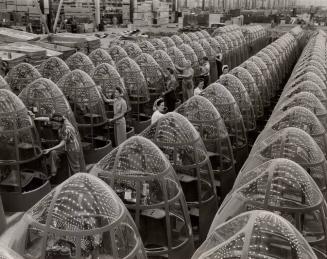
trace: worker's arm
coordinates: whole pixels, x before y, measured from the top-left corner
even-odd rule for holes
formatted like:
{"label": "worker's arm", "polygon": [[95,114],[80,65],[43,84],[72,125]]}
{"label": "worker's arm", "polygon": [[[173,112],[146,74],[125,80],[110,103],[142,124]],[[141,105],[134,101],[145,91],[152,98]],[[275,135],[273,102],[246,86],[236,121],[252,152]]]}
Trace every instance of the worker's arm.
{"label": "worker's arm", "polygon": [[61,140],[61,142],[57,145],[51,148],[43,150],[43,154],[47,154],[54,150],[56,150],[60,148],[65,146],[66,142],[66,140]]}
{"label": "worker's arm", "polygon": [[180,71],[182,71],[186,68],[183,67],[180,67],[176,64],[175,63],[175,68]]}
{"label": "worker's arm", "polygon": [[123,101],[122,104],[122,108],[120,112],[116,114],[115,114],[113,118],[108,121],[113,122],[114,122],[124,117],[127,111],[127,105],[125,101]]}

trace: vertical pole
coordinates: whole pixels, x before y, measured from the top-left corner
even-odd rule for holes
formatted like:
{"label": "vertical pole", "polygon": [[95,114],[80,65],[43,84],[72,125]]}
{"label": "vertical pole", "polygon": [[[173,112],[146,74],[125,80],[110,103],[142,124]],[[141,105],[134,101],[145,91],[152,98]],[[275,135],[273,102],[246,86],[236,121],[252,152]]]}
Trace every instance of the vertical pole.
{"label": "vertical pole", "polygon": [[95,8],[95,20],[96,26],[97,28],[100,23],[100,0],[94,0]]}
{"label": "vertical pole", "polygon": [[44,26],[45,30],[46,33],[49,34],[49,29],[43,13],[42,12],[40,8],[40,6],[36,0],[33,0],[33,2],[35,5],[35,6],[38,10],[39,11],[41,20]]}
{"label": "vertical pole", "polygon": [[60,0],[57,11],[54,24],[53,27],[53,32],[56,33],[56,29],[60,14],[63,2],[63,0]]}
{"label": "vertical pole", "polygon": [[5,213],[3,207],[2,199],[0,195],[0,234],[1,234],[5,231],[7,227],[7,223]]}

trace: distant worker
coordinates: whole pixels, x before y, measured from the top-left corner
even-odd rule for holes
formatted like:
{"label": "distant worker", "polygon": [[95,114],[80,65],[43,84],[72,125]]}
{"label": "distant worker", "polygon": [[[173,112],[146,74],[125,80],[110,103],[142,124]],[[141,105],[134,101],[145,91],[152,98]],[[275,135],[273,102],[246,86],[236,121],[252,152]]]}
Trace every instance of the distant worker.
{"label": "distant worker", "polygon": [[74,16],[73,15],[71,25],[71,29],[72,33],[77,33],[77,22]]}
{"label": "distant worker", "polygon": [[228,65],[224,65],[222,68],[222,74],[224,75],[228,73],[229,72],[229,68]]}
{"label": "distant worker", "polygon": [[222,53],[220,53],[216,56],[216,60],[217,68],[218,77],[219,79],[222,74],[222,69],[223,65],[222,61],[223,57]]}
{"label": "distant worker", "polygon": [[102,17],[98,26],[98,30],[100,31],[104,31],[105,27],[104,20],[104,18]]}
{"label": "distant worker", "polygon": [[29,22],[26,27],[26,32],[33,33],[33,30],[31,22]]}
{"label": "distant worker", "polygon": [[208,57],[204,56],[206,57],[203,57],[203,59],[201,69],[201,75],[200,75],[203,80],[203,89],[204,89],[209,85],[210,81],[210,65]]}
{"label": "distant worker", "polygon": [[156,122],[162,117],[164,116],[165,106],[165,104],[163,98],[158,98],[154,103],[153,108],[154,112],[151,118],[151,124],[155,123]]}
{"label": "distant worker", "polygon": [[201,95],[199,94],[203,91],[204,87],[204,81],[202,80],[201,79],[198,85],[194,90],[194,95],[196,96],[197,95]]}
{"label": "distant worker", "polygon": [[177,102],[176,93],[176,89],[178,85],[178,82],[177,82],[174,69],[170,68],[167,68],[168,73],[169,73],[167,77],[166,90],[163,94],[164,101],[168,112],[171,112],[175,110],[176,100]]}
{"label": "distant worker", "polygon": [[187,60],[187,61],[184,68],[182,70],[182,74],[178,75],[182,78],[182,86],[183,100],[184,102],[193,96],[194,87],[193,80],[194,75],[194,71],[191,65],[191,61]]}

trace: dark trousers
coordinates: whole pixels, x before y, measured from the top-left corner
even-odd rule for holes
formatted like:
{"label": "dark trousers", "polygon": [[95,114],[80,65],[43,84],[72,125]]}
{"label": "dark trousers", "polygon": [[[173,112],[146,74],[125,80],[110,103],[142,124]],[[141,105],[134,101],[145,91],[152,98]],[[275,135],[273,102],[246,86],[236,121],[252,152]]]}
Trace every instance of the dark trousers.
{"label": "dark trousers", "polygon": [[222,66],[223,66],[221,61],[216,60],[218,73],[218,80],[222,74]]}
{"label": "dark trousers", "polygon": [[203,77],[203,83],[204,81],[203,89],[204,89],[209,85],[210,81],[210,76],[208,75],[204,76]]}
{"label": "dark trousers", "polygon": [[171,112],[175,110],[175,105],[177,100],[176,95],[174,90],[173,90],[166,92],[164,95],[164,101],[165,105],[167,108],[167,112]]}

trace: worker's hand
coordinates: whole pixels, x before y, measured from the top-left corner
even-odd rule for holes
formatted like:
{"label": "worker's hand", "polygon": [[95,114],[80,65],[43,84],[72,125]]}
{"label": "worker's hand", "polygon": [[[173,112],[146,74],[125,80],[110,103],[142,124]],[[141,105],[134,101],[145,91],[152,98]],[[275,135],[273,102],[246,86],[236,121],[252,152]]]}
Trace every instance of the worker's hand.
{"label": "worker's hand", "polygon": [[43,154],[45,155],[49,154],[50,150],[49,149],[45,149],[44,151],[43,149]]}

